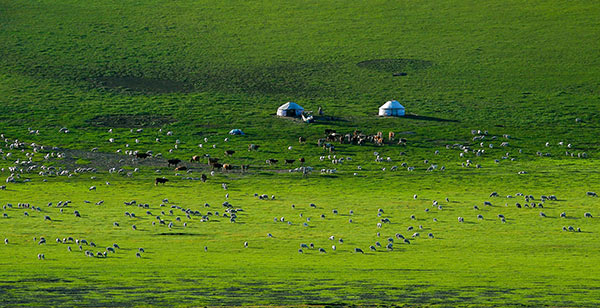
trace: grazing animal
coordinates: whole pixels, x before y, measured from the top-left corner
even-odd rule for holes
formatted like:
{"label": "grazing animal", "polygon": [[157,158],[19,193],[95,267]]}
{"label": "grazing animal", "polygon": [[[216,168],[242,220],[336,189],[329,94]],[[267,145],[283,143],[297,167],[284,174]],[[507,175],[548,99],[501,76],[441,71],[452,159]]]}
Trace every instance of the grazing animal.
{"label": "grazing animal", "polygon": [[149,157],[151,155],[147,153],[137,153],[135,154],[137,158],[144,159]]}
{"label": "grazing animal", "polygon": [[285,159],[285,163],[288,164],[293,164],[295,161],[295,159]]}
{"label": "grazing animal", "polygon": [[92,186],[89,188],[89,191],[95,190],[94,191],[96,190],[96,186]]}
{"label": "grazing animal", "polygon": [[317,250],[321,253],[326,253],[325,249],[321,248],[320,248]]}
{"label": "grazing animal", "polygon": [[164,178],[156,178],[155,181],[155,186],[159,184],[164,184],[169,181],[168,179]]}
{"label": "grazing animal", "polygon": [[203,158],[199,155],[195,155],[190,158],[190,162],[198,162]]}
{"label": "grazing animal", "polygon": [[201,175],[201,180],[202,182],[206,182],[207,180],[207,176],[204,174]]}
{"label": "grazing animal", "polygon": [[267,159],[266,162],[268,165],[276,164],[278,161],[277,159]]}
{"label": "grazing animal", "polygon": [[561,218],[566,218],[566,213],[564,212],[563,211],[560,215]]}
{"label": "grazing animal", "polygon": [[222,168],[224,172],[225,171],[232,170],[233,168],[234,167],[230,164],[223,164]]}
{"label": "grazing animal", "polygon": [[585,194],[588,196],[593,197],[598,197],[598,195],[594,192],[589,191]]}
{"label": "grazing animal", "polygon": [[179,166],[174,169],[177,171],[184,171],[188,169],[186,166]]}
{"label": "grazing animal", "polygon": [[233,150],[227,150],[224,152],[225,156],[231,156],[236,152]]}
{"label": "grazing animal", "polygon": [[464,222],[464,218],[462,217],[458,217],[458,222],[460,223]]}
{"label": "grazing animal", "polygon": [[136,252],[136,257],[141,258],[142,257],[140,252]]}
{"label": "grazing animal", "polygon": [[167,159],[168,165],[169,166],[174,165],[172,166],[176,166],[182,161],[179,159],[169,159],[168,161]]}
{"label": "grazing animal", "polygon": [[300,135],[299,139],[298,139],[300,144],[305,143],[306,142],[306,138],[301,136]]}
{"label": "grazing animal", "polygon": [[359,248],[355,248],[354,251],[356,253],[360,253],[364,254],[364,251],[363,250]]}
{"label": "grazing animal", "polygon": [[259,149],[260,145],[252,144],[251,143],[248,147],[248,151],[257,151]]}
{"label": "grazing animal", "polygon": [[586,212],[585,214],[584,212],[584,217],[588,218],[592,218],[592,214],[588,212]]}
{"label": "grazing animal", "polygon": [[211,169],[221,169],[223,166],[223,164],[218,163],[214,162],[216,163],[210,163]]}

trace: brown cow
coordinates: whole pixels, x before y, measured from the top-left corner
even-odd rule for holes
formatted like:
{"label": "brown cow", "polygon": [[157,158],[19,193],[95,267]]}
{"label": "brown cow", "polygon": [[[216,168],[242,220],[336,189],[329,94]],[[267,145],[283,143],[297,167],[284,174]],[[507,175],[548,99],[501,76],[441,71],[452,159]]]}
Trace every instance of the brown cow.
{"label": "brown cow", "polygon": [[200,161],[202,157],[199,155],[194,155],[190,160],[190,162],[198,162]]}
{"label": "brown cow", "polygon": [[395,133],[392,131],[390,131],[388,135],[388,137],[389,141],[390,141],[394,140],[395,136]]}
{"label": "brown cow", "polygon": [[174,169],[177,171],[184,171],[188,169],[186,166],[179,166]]}
{"label": "brown cow", "polygon": [[230,164],[223,164],[222,168],[224,172],[225,171],[232,170],[233,168],[234,167]]}
{"label": "brown cow", "polygon": [[168,179],[164,178],[156,178],[155,181],[155,186],[157,186],[159,184],[164,184],[169,181]]}

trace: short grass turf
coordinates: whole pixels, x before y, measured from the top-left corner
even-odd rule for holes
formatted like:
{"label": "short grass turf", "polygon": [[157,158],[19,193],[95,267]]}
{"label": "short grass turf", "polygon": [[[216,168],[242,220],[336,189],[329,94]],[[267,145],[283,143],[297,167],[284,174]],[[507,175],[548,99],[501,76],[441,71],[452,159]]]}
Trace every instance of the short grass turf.
{"label": "short grass turf", "polygon": [[[0,201],[9,217],[0,219],[0,234],[10,242],[0,247],[0,302],[4,306],[353,305],[470,306],[598,306],[598,200],[585,194],[598,189],[599,86],[600,8],[595,1],[562,2],[558,1],[462,1],[444,3],[421,1],[347,3],[340,1],[290,3],[233,1],[221,4],[204,1],[109,1],[98,3],[75,1],[0,2],[0,130],[10,143],[17,139],[50,147],[34,155],[35,169],[27,170],[25,153],[3,144],[2,177],[9,177],[12,165],[25,169],[20,179],[0,191]],[[327,128],[348,134],[356,130],[369,134],[392,131],[408,145],[362,146],[334,143],[334,154],[315,146]],[[210,154],[236,166],[250,164],[247,174],[218,172],[205,183],[185,178],[211,172],[205,165],[187,162],[192,155]],[[310,110],[324,109],[326,115],[310,125],[274,116],[277,106],[292,99]],[[106,258],[88,258],[75,244],[57,244],[55,239],[70,236],[96,242],[97,248],[82,247],[97,253],[116,242],[121,248]],[[205,213],[224,213],[225,192],[235,208],[241,208],[236,224],[214,214],[207,223],[198,216],[187,217],[171,204]],[[407,108],[408,118],[378,119],[377,106],[396,98]],[[98,172],[64,176],[40,176],[41,165],[67,169],[96,168]],[[544,208],[517,208],[515,203],[527,203],[519,194],[555,195],[559,201],[544,201]],[[283,160],[305,158],[314,171],[307,178],[286,171],[300,165],[283,166]],[[133,161],[122,153],[128,150],[160,152],[164,158]],[[193,173],[176,172],[166,166],[165,158],[181,158]],[[461,158],[454,143],[487,150],[481,157],[468,152]],[[482,148],[470,130],[489,131]],[[175,227],[151,226],[157,214]],[[149,204],[149,210],[122,204],[130,200]],[[246,136],[227,136],[231,128],[243,128]],[[171,180],[164,186],[152,185],[157,175]],[[62,200],[72,200],[61,214],[55,204]],[[41,212],[17,207],[19,202],[42,208]],[[259,200],[254,193],[275,195],[275,200]],[[245,150],[250,143],[262,145],[257,153]],[[65,158],[42,158],[50,152],[66,154]],[[395,233],[411,239],[410,245],[401,243]],[[338,165],[330,162],[340,157],[353,159]],[[273,167],[264,163],[270,157],[281,161]],[[394,239],[393,252],[385,249],[389,237]],[[383,245],[374,253],[368,247],[378,241]],[[301,243],[316,245],[298,254]],[[582,232],[562,231],[562,226],[580,228]],[[237,151],[231,158],[222,156],[225,149]],[[375,152],[391,162],[375,162]],[[43,246],[36,243],[42,235],[49,242]],[[140,259],[134,255],[141,246],[145,251]],[[109,168],[124,169],[123,173],[109,173]],[[320,169],[336,169],[337,173],[321,173]],[[125,217],[125,211],[135,213],[138,218]],[[383,217],[392,221],[376,227]],[[301,135],[309,142],[298,144]],[[488,197],[495,190],[501,197]],[[360,247],[366,254],[352,252]],[[438,169],[426,171],[434,163]]]}

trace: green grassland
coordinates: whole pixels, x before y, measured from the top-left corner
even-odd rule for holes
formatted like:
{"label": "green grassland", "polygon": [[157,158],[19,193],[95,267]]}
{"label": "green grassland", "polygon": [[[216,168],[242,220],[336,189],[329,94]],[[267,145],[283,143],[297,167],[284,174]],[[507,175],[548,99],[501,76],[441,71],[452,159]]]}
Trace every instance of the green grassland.
{"label": "green grassland", "polygon": [[[595,1],[313,1],[291,2],[263,1],[118,1],[88,2],[71,0],[18,2],[0,0],[0,133],[4,134],[0,178],[10,177],[9,166],[25,170],[0,193],[4,216],[0,220],[0,236],[10,241],[0,247],[0,306],[11,306],[399,305],[418,306],[599,306],[600,290],[599,199],[586,196],[587,191],[598,191],[599,172],[600,56],[600,5]],[[392,131],[409,142],[404,146],[389,141],[385,146],[337,144],[332,154],[315,145],[327,128],[346,134],[358,130],[368,134]],[[312,124],[274,116],[277,106],[291,100],[310,110],[324,109],[325,115]],[[217,171],[204,183],[192,179],[211,172],[206,163],[188,163],[190,156],[206,154],[236,166],[232,172]],[[61,244],[54,240],[70,236],[95,242],[97,247],[81,247],[97,253],[116,242],[121,248],[105,257],[86,257],[75,243]],[[389,99],[398,99],[408,110],[405,118],[377,118],[377,108]],[[556,195],[559,200],[543,202],[544,208],[517,208],[515,203],[528,203],[516,193],[535,195]],[[306,177],[288,170],[301,165],[283,165],[283,160],[304,157],[314,171]],[[233,207],[241,209],[235,224],[222,216],[226,192]],[[160,152],[163,158],[134,159],[123,152],[129,150]],[[40,175],[41,166],[67,169],[72,176]],[[173,171],[165,159],[179,158],[192,172]],[[200,215],[188,217],[172,205],[214,215],[202,223]],[[485,150],[485,154],[461,153],[454,143]],[[481,147],[472,130],[488,131]],[[26,164],[34,143],[45,146]],[[231,128],[243,128],[245,136],[226,135]],[[21,149],[9,148],[16,138],[28,145]],[[169,178],[167,185],[154,186],[156,176]],[[41,212],[17,207],[19,202],[41,208]],[[259,200],[254,193],[275,195],[275,200]],[[133,200],[150,205],[147,209],[123,203]],[[298,252],[301,243],[314,243],[315,248]],[[581,227],[581,232],[562,231],[564,226]],[[409,245],[394,236],[398,232],[411,240]],[[249,144],[260,144],[260,151],[246,151]],[[264,162],[271,157],[281,162],[271,167]],[[368,247],[378,241],[384,246],[372,252]],[[61,213],[56,203],[71,200]],[[96,172],[75,172],[76,168],[95,168]],[[244,174],[237,168],[244,163],[251,166]],[[235,150],[233,157],[224,157],[223,150]],[[392,236],[394,250],[384,248]],[[352,158],[333,165],[333,158]],[[158,224],[157,215],[173,227]],[[291,224],[273,221],[284,216]],[[124,169],[122,173],[110,173],[109,168]],[[392,221],[376,227],[383,217]],[[375,162],[376,151],[385,162]],[[48,243],[37,245],[40,236]]]}

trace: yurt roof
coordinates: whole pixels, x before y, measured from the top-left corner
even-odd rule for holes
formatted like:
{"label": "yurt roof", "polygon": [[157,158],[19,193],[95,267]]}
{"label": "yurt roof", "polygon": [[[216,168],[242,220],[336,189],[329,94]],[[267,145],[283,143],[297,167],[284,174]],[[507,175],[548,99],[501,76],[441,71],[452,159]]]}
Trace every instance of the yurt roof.
{"label": "yurt roof", "polygon": [[403,105],[401,105],[398,101],[394,100],[390,100],[392,101],[388,101],[379,108],[382,109],[405,109]]}
{"label": "yurt roof", "polygon": [[288,102],[282,105],[277,109],[282,110],[295,110],[299,109],[300,110],[304,110],[304,108],[297,104],[293,102]]}

